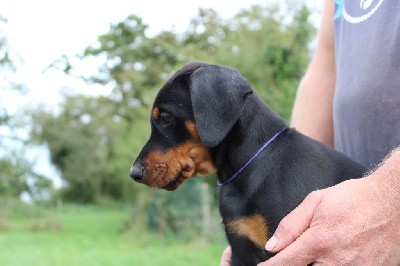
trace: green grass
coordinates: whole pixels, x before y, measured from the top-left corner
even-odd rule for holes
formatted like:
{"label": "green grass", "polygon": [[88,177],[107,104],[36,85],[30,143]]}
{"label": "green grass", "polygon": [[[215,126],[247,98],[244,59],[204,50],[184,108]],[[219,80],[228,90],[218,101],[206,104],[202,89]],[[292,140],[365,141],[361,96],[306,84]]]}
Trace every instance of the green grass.
{"label": "green grass", "polygon": [[[41,266],[50,265],[102,265],[106,266],[113,265],[166,265],[170,266],[179,265],[217,265],[222,251],[225,247],[225,243],[213,244],[206,244],[202,241],[196,241],[189,243],[183,243],[170,237],[166,239],[159,235],[151,234],[142,230],[143,226],[139,225],[128,231],[122,232],[121,228],[129,215],[129,207],[121,207],[73,206],[69,205],[63,208],[62,217],[62,230],[57,231],[45,230],[33,231],[32,228],[44,228],[36,225],[45,222],[41,220],[43,215],[32,215],[29,219],[17,214],[10,217],[11,230],[0,232],[0,265],[20,266],[35,265]],[[51,215],[46,218],[47,222],[53,219]]]}

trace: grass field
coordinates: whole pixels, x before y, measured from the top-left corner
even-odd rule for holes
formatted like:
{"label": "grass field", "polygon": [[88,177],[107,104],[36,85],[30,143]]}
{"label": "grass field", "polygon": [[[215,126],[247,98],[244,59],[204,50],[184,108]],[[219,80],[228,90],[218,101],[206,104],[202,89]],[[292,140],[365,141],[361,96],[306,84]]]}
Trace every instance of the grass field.
{"label": "grass field", "polygon": [[35,214],[29,219],[18,214],[10,215],[10,229],[0,231],[0,265],[20,266],[75,265],[102,265],[106,266],[111,265],[166,265],[170,266],[179,265],[217,265],[221,253],[226,245],[222,242],[211,244],[206,244],[202,241],[195,241],[184,243],[170,237],[166,239],[158,235],[151,234],[141,229],[143,225],[124,232],[121,229],[129,214],[129,207],[113,207],[83,206],[67,205],[62,208],[61,225],[61,230],[48,224],[54,218],[48,217],[43,221]]}

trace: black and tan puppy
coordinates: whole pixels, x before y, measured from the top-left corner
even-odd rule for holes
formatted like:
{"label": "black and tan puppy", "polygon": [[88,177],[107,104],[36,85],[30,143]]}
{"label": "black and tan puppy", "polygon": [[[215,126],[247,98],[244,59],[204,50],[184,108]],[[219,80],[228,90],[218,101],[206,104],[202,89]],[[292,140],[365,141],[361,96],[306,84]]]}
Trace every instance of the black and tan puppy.
{"label": "black and tan puppy", "polygon": [[174,190],[187,179],[195,175],[217,171],[218,180],[221,185],[220,198],[220,210],[228,240],[233,250],[233,265],[254,265],[267,259],[273,255],[265,251],[264,246],[270,234],[273,233],[281,219],[292,210],[312,191],[334,185],[347,179],[361,177],[367,169],[334,150],[301,134],[294,129],[288,128],[284,121],[269,108],[255,93],[246,79],[242,77],[238,71],[224,67],[197,62],[186,65],[172,76],[160,90],[155,100],[151,116],[151,136],[132,166],[130,174],[133,179],[146,185],[170,190]]}

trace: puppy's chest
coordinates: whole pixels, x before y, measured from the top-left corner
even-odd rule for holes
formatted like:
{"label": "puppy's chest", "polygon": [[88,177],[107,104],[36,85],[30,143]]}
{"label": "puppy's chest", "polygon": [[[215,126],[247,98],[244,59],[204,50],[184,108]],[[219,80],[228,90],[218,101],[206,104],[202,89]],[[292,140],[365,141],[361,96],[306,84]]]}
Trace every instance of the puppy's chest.
{"label": "puppy's chest", "polygon": [[262,250],[267,241],[270,232],[267,220],[256,205],[252,204],[248,199],[245,199],[236,194],[235,196],[229,195],[230,193],[222,194],[220,198],[220,209],[225,229],[227,233],[251,241]]}

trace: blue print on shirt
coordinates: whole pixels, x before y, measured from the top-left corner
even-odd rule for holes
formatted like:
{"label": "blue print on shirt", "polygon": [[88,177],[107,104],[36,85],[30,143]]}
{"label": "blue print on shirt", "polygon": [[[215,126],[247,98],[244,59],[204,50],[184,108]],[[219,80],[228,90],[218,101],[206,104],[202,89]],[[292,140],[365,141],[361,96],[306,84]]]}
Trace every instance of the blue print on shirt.
{"label": "blue print on shirt", "polygon": [[357,24],[363,22],[368,19],[374,14],[376,13],[381,6],[385,0],[359,0],[359,4],[354,3],[358,0],[345,1],[347,0],[334,0],[335,5],[336,9],[334,16],[334,20],[341,18],[348,22],[352,24]]}
{"label": "blue print on shirt", "polygon": [[344,0],[334,0],[335,4],[337,5],[335,14],[334,15],[334,20],[335,20],[340,17],[342,16],[343,8],[344,4]]}

